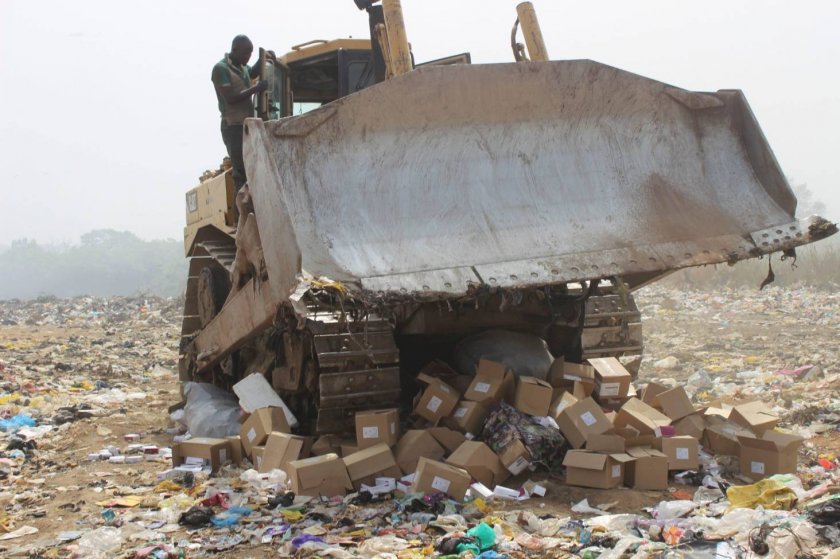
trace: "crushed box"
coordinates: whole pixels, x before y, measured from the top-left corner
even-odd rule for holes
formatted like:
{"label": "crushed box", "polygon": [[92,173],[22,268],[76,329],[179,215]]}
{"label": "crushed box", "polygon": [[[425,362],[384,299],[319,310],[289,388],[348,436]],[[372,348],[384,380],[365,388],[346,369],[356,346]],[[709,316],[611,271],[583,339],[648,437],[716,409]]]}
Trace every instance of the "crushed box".
{"label": "crushed box", "polygon": [[479,402],[490,408],[495,404],[503,400],[509,403],[512,399],[514,388],[514,376],[510,369],[504,364],[484,359],[480,359],[475,376],[464,396],[465,399]]}
{"label": "crushed box", "polygon": [[485,443],[477,441],[464,441],[446,460],[447,464],[466,470],[472,477],[486,486],[491,487],[502,483],[511,475],[498,457]]}
{"label": "crushed box", "polygon": [[626,485],[632,488],[640,490],[663,490],[668,488],[668,477],[669,469],[667,456],[659,450],[641,447],[635,447],[627,450],[627,454],[635,459],[626,465],[625,480]]}
{"label": "crushed box", "polygon": [[312,442],[311,438],[299,436],[278,432],[273,432],[267,437],[261,462],[257,469],[261,473],[269,472],[274,469],[280,469],[285,471],[287,465],[290,461],[308,457]]}
{"label": "crushed box", "polygon": [[598,405],[592,398],[586,398],[565,408],[557,417],[556,421],[561,432],[573,447],[578,449],[583,447],[589,435],[604,433],[614,427]]}
{"label": "crushed box", "polygon": [[423,373],[417,375],[417,380],[426,384],[426,388],[420,395],[416,402],[414,409],[415,414],[429,421],[434,423],[450,414],[457,404],[461,396],[456,389],[439,379]]}
{"label": "crushed box", "polygon": [[624,479],[625,466],[634,459],[627,454],[623,453],[604,454],[585,450],[569,450],[564,459],[563,464],[566,468],[566,485],[597,488],[608,488],[620,486]]}
{"label": "crushed box", "polygon": [[242,424],[240,428],[240,436],[244,450],[250,456],[254,447],[263,445],[269,434],[274,431],[287,433],[291,432],[284,410],[279,407],[265,407],[254,410],[250,415]]}
{"label": "crushed box", "polygon": [[427,429],[427,430],[438,442],[445,450],[447,454],[455,451],[463,442],[467,440],[464,434],[446,427],[435,427]]}
{"label": "crushed box", "polygon": [[359,449],[370,447],[382,442],[392,446],[396,444],[399,438],[399,416],[397,408],[357,412],[355,416],[356,436],[356,443]]}
{"label": "crushed box", "polygon": [[443,459],[446,452],[443,447],[435,438],[432,434],[425,430],[409,430],[402,436],[395,449],[395,459],[402,472],[408,474],[414,472],[420,458],[424,457],[435,461],[439,461]]}
{"label": "crushed box", "polygon": [[595,370],[595,393],[600,397],[620,397],[627,396],[632,378],[631,374],[627,371],[615,357],[608,357],[604,358],[594,358],[586,360]]}
{"label": "crushed box", "polygon": [[739,440],[739,436],[751,436],[752,434],[749,430],[725,419],[719,416],[708,415],[704,417],[707,425],[704,431],[702,443],[705,448],[710,452],[716,455],[722,455],[739,456],[741,447]]}
{"label": "crushed box", "polygon": [[463,501],[465,494],[471,483],[471,476],[467,471],[457,467],[425,458],[420,458],[414,478],[413,491],[426,494],[443,493],[457,501]]}
{"label": "crushed box", "polygon": [[674,388],[658,393],[657,398],[665,415],[669,417],[672,421],[677,421],[696,412],[696,411],[688,395],[682,386],[677,386]]}
{"label": "crushed box", "polygon": [[630,426],[634,428],[644,435],[658,435],[658,430],[662,427],[670,425],[672,420],[660,412],[636,398],[633,398],[624,404],[618,412],[615,421],[616,427],[621,427]]}
{"label": "crushed box", "polygon": [[288,462],[288,474],[292,490],[298,495],[314,497],[321,496],[331,497],[337,495],[344,495],[346,491],[354,489],[343,461],[335,454],[331,453],[324,455]]}
{"label": "crushed box", "polygon": [[729,419],[735,423],[749,429],[759,435],[764,432],[774,428],[778,423],[779,419],[765,403],[760,401],[756,401],[734,406],[730,412]]}
{"label": "crushed box", "polygon": [[515,439],[505,447],[498,455],[501,462],[510,473],[517,476],[531,466],[532,457],[530,453],[524,445],[519,439]]}
{"label": "crushed box", "polygon": [[390,447],[384,442],[358,451],[342,458],[351,481],[355,489],[359,490],[363,484],[372,486],[376,484],[376,478],[383,477],[398,479],[402,476],[402,471],[398,466]]}
{"label": "crushed box", "polygon": [[173,444],[172,449],[172,458],[173,468],[185,463],[190,464],[198,464],[210,466],[212,471],[216,471],[225,463],[231,460],[230,440],[225,439],[201,437],[196,437],[185,441]]}
{"label": "crushed box", "polygon": [[669,388],[666,386],[656,382],[649,382],[642,390],[640,399],[645,403],[656,409],[661,411],[662,407],[659,401],[658,395],[663,392],[667,391]]}
{"label": "crushed box", "polygon": [[775,474],[796,473],[798,449],[805,439],[801,436],[774,430],[769,430],[760,435],[738,435],[740,446],[740,470],[742,475],[758,480]]}
{"label": "crushed box", "polygon": [[699,441],[693,437],[687,436],[677,436],[671,437],[655,439],[655,447],[667,456],[669,470],[694,470],[699,468]]}
{"label": "crushed box", "polygon": [[489,411],[486,406],[478,402],[467,400],[461,400],[454,409],[450,417],[446,418],[445,423],[452,428],[478,437],[481,433]]}
{"label": "crushed box", "polygon": [[517,378],[514,400],[514,407],[521,412],[533,416],[547,416],[552,402],[553,388],[549,382],[530,376],[521,376]]}
{"label": "crushed box", "polygon": [[320,437],[314,442],[310,450],[311,454],[314,456],[318,456],[330,453],[340,454],[341,450],[342,439],[338,436],[333,434],[327,434]]}
{"label": "crushed box", "polygon": [[683,436],[691,436],[701,440],[703,436],[706,426],[706,422],[701,414],[695,413],[696,414],[689,415],[673,423],[675,429],[676,435]]}

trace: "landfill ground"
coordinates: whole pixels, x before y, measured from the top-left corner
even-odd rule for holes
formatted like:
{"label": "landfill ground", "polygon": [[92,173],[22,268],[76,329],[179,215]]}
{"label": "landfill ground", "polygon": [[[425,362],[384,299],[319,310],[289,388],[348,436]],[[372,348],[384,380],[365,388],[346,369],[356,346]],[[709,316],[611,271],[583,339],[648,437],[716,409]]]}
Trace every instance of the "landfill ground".
{"label": "landfill ground", "polygon": [[[0,460],[0,556],[41,557],[96,556],[94,541],[106,532],[85,539],[85,535],[110,524],[120,535],[119,548],[100,555],[134,557],[138,550],[156,543],[188,545],[186,557],[275,557],[291,548],[278,535],[268,543],[259,543],[260,537],[233,529],[205,528],[189,531],[161,515],[171,495],[160,491],[158,474],[169,466],[164,460],[124,464],[88,460],[88,455],[111,445],[124,449],[128,433],[142,434],[139,443],[167,447],[173,443],[167,408],[179,400],[176,367],[181,306],[179,301],[152,298],[87,298],[0,302],[0,409],[5,419],[25,412],[37,420],[38,426],[23,429],[24,437],[6,436]],[[840,293],[804,289],[727,290],[714,292],[680,291],[653,285],[636,295],[644,321],[645,353],[639,380],[670,379],[691,389],[697,406],[718,397],[760,399],[774,406],[782,416],[782,426],[809,437],[799,454],[799,476],[806,488],[831,479],[836,473],[817,466],[820,457],[835,463],[840,450],[840,398],[840,354],[837,350],[840,333]],[[522,501],[491,500],[488,515],[510,520],[509,512],[519,510],[560,517],[587,518],[593,515],[572,513],[571,506],[583,499],[609,513],[647,514],[642,510],[666,500],[690,498],[696,488],[672,482],[670,491],[599,490],[569,487],[539,471],[515,479],[545,480],[547,495]],[[574,556],[556,545],[550,550],[512,551],[509,556]],[[695,386],[701,369],[717,380],[712,386]],[[238,469],[226,471],[232,488],[243,488]],[[811,379],[788,371],[814,364],[822,371],[809,370]],[[87,410],[62,412],[60,408],[82,405]],[[396,530],[390,533],[412,539],[412,532]],[[8,443],[28,436],[35,444]],[[188,509],[185,499],[174,506],[179,512]],[[821,546],[814,556],[823,556],[832,546]],[[382,557],[415,557],[395,551]],[[354,546],[365,538],[355,535]],[[165,556],[158,549],[151,557]]]}

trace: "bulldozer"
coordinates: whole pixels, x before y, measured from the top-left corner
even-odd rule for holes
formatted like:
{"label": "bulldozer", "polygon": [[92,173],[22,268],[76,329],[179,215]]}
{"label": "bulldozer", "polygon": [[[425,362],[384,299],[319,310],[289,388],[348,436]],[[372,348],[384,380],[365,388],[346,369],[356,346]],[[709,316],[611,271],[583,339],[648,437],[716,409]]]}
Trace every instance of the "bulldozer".
{"label": "bulldozer", "polygon": [[632,292],[679,269],[738,261],[778,253],[792,257],[797,247],[835,234],[837,226],[819,217],[795,218],[796,199],[741,91],[693,92],[590,60],[550,60],[532,3],[518,4],[511,39],[513,62],[473,65],[467,53],[417,65],[410,47],[399,0],[355,0],[369,15],[370,39],[320,40],[298,45],[274,61],[260,51],[261,75],[271,86],[257,98],[257,117],[245,121],[243,142],[248,184],[237,193],[228,169],[214,174],[186,193],[185,253],[189,260],[179,368],[181,381],[200,380],[228,388],[249,373],[261,372],[301,421],[300,432],[322,434],[346,431],[356,411],[404,405],[420,369],[433,359],[448,360],[460,339],[488,330],[524,332],[541,338],[553,356],[575,362],[595,357],[617,356],[635,373],[643,347],[640,313]]}

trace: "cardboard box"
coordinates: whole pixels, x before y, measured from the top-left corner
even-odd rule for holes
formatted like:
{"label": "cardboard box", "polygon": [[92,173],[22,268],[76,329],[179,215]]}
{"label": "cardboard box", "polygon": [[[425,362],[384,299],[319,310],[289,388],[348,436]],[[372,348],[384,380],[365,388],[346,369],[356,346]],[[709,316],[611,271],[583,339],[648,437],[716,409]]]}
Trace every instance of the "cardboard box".
{"label": "cardboard box", "polygon": [[[235,384],[232,388],[234,393],[238,396],[240,407],[246,412],[250,414],[261,408],[282,408],[286,426],[295,427],[299,424],[297,420],[283,400],[282,400],[262,373],[252,373]],[[290,429],[275,428],[274,431],[291,432]],[[279,423],[277,427],[283,427]]]}
{"label": "cardboard box", "polygon": [[308,457],[309,451],[312,445],[311,439],[304,437],[277,432],[271,432],[267,438],[261,462],[257,469],[261,473],[267,473],[274,469],[286,470],[288,462]]}
{"label": "cardboard box", "polygon": [[618,410],[630,400],[636,397],[637,393],[634,386],[631,384],[628,390],[628,394],[626,396],[612,397],[607,397],[596,394],[598,393],[593,393],[593,397],[605,410],[614,411]]}
{"label": "cardboard box", "polygon": [[613,428],[612,424],[595,401],[591,398],[586,398],[564,409],[556,419],[560,430],[568,441],[574,448],[578,449],[583,447],[588,436],[594,434],[602,434]]}
{"label": "cardboard box", "polygon": [[413,491],[427,494],[444,493],[456,501],[463,501],[465,494],[471,483],[471,477],[469,473],[461,468],[420,457],[415,474]]}
{"label": "cardboard box", "polygon": [[435,427],[427,429],[427,430],[445,450],[447,454],[454,452],[463,442],[467,440],[463,434],[446,427]]}
{"label": "cardboard box", "polygon": [[618,397],[627,396],[632,379],[631,375],[621,364],[616,357],[609,357],[605,358],[599,358],[587,359],[588,363],[594,367],[595,371],[595,393],[601,397]]}
{"label": "cardboard box", "polygon": [[530,376],[521,376],[517,379],[514,400],[514,407],[521,412],[533,416],[548,416],[552,400],[553,392],[553,388],[549,382]]}
{"label": "cardboard box", "polygon": [[343,458],[344,463],[351,481],[355,489],[359,490],[362,484],[369,485],[376,485],[376,477],[387,477],[398,479],[402,476],[402,472],[398,466],[390,447],[383,442],[376,445],[360,450]]}
{"label": "cardboard box", "polygon": [[742,475],[758,480],[775,474],[796,473],[798,449],[804,441],[803,437],[774,430],[769,430],[760,435],[743,435],[738,437],[740,445],[740,471]]}
{"label": "cardboard box", "polygon": [[615,427],[621,427],[630,426],[634,428],[644,435],[658,435],[658,429],[664,426],[670,425],[671,421],[668,417],[636,398],[634,398],[626,402],[618,412],[615,421]]}
{"label": "cardboard box", "polygon": [[677,436],[691,436],[700,440],[702,439],[706,427],[706,423],[702,414],[696,413],[685,417],[677,421],[673,425]]}
{"label": "cardboard box", "polygon": [[392,447],[398,442],[400,433],[399,424],[399,416],[397,408],[359,412],[355,413],[356,437],[356,442],[359,449],[366,448],[381,443],[385,443]]}
{"label": "cardboard box", "polygon": [[627,454],[623,453],[606,454],[593,452],[585,450],[569,450],[564,459],[563,464],[566,468],[566,485],[597,488],[610,488],[620,486],[624,480],[626,464],[632,462],[633,458]]}
{"label": "cardboard box", "polygon": [[571,362],[565,362],[563,365],[563,379],[572,382],[576,381],[595,384],[595,370],[593,366],[587,363],[582,364]]}
{"label": "cardboard box", "polygon": [[574,404],[581,400],[570,392],[564,391],[560,395],[555,397],[550,408],[550,415],[556,420],[559,415],[568,407],[573,404]]}
{"label": "cardboard box", "polygon": [[654,408],[661,411],[662,407],[659,401],[658,395],[663,392],[667,391],[669,389],[667,386],[654,382],[650,382],[641,390],[641,401]]}
{"label": "cardboard box", "polygon": [[430,377],[437,378],[456,390],[460,394],[466,391],[473,380],[473,376],[460,374],[443,361],[438,360],[434,360],[421,369],[420,374],[424,374]]}
{"label": "cardboard box", "polygon": [[251,448],[251,461],[255,469],[259,470],[261,466],[264,457],[265,447],[263,446],[260,446]]}
{"label": "cardboard box", "polygon": [[663,412],[673,421],[677,421],[696,412],[696,411],[688,395],[682,386],[678,386],[674,388],[658,393],[657,398],[662,407]]}
{"label": "cardboard box", "polygon": [[292,490],[298,495],[314,497],[321,496],[331,497],[337,495],[343,495],[346,491],[354,489],[343,461],[335,454],[329,454],[288,462],[288,472]]}
{"label": "cardboard box", "polygon": [[477,368],[476,374],[470,386],[464,395],[464,399],[480,402],[491,409],[495,403],[503,400],[509,402],[513,400],[514,384],[514,375],[506,365],[489,360],[481,359]]}
{"label": "cardboard box", "polygon": [[481,403],[468,400],[461,400],[454,409],[451,416],[446,419],[445,423],[452,428],[465,433],[469,433],[475,436],[479,436],[483,429],[489,410]]}
{"label": "cardboard box", "polygon": [[602,434],[592,434],[587,437],[585,446],[587,450],[604,453],[624,453],[627,448],[627,439],[620,434],[608,433]]}
{"label": "cardboard box", "polygon": [[291,432],[286,416],[282,408],[278,407],[266,407],[257,409],[244,421],[240,428],[240,436],[244,450],[250,457],[254,447],[263,445],[269,434],[274,431],[287,433]]}
{"label": "cardboard box", "polygon": [[343,440],[340,445],[340,456],[344,457],[357,452],[361,448],[353,441]]}
{"label": "cardboard box", "polygon": [[500,460],[507,470],[513,475],[519,475],[527,469],[531,467],[532,457],[530,453],[524,445],[519,439],[515,439],[512,443],[508,444],[498,455]]}
{"label": "cardboard box", "polygon": [[669,469],[667,456],[660,451],[652,448],[635,447],[627,450],[627,454],[635,459],[626,465],[625,483],[629,487],[640,490],[664,490],[668,488],[668,477]]}
{"label": "cardboard box", "polygon": [[172,460],[173,468],[185,463],[207,465],[215,472],[225,463],[231,460],[230,442],[226,439],[199,437],[195,437],[183,442],[172,444]]}
{"label": "cardboard box", "polygon": [[729,419],[735,423],[749,429],[753,432],[759,435],[766,431],[774,428],[779,422],[779,417],[775,415],[767,405],[760,401],[755,401],[744,404],[737,405],[732,408]]}
{"label": "cardboard box", "polygon": [[466,470],[476,480],[489,487],[500,484],[510,477],[510,473],[498,457],[485,443],[477,441],[464,441],[446,460],[447,464]]}
{"label": "cardboard box", "polygon": [[341,445],[343,441],[339,436],[332,434],[320,436],[313,444],[310,451],[313,456],[318,456],[330,453],[334,453],[339,454],[341,451]]}
{"label": "cardboard box", "polygon": [[247,454],[244,449],[239,435],[235,435],[226,437],[230,444],[230,459],[233,464],[238,465],[242,464],[243,460]]}
{"label": "cardboard box", "polygon": [[669,470],[695,470],[699,468],[699,441],[693,437],[687,436],[678,436],[674,437],[655,439],[655,447],[663,452],[667,457]]}
{"label": "cardboard box", "polygon": [[548,373],[548,381],[553,387],[562,388],[564,379],[564,368],[565,360],[563,356],[554,359]]}
{"label": "cardboard box", "polygon": [[741,447],[739,440],[739,436],[751,436],[752,434],[749,430],[726,420],[719,416],[706,416],[704,420],[708,423],[704,430],[703,441],[703,446],[711,453],[717,455],[722,455],[739,456]]}
{"label": "cardboard box", "polygon": [[434,423],[450,414],[458,403],[460,396],[456,389],[437,378],[421,373],[417,376],[417,380],[427,385],[415,404],[414,413],[419,416]]}
{"label": "cardboard box", "polygon": [[446,453],[443,447],[427,430],[409,430],[402,437],[396,446],[395,453],[396,462],[404,474],[415,472],[419,458],[424,457],[434,461],[441,461],[444,457]]}

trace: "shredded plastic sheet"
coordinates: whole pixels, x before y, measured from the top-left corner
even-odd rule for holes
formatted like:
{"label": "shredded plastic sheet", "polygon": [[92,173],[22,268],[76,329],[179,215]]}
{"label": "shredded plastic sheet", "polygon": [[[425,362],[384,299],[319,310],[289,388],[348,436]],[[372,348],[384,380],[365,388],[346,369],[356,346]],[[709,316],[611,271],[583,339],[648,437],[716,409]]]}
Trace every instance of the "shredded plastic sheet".
{"label": "shredded plastic sheet", "polygon": [[754,484],[741,486],[731,486],[727,491],[727,498],[730,503],[730,510],[741,508],[754,508],[761,506],[766,509],[777,510],[790,510],[795,506],[797,499],[795,492],[780,481],[772,479],[765,479]]}

